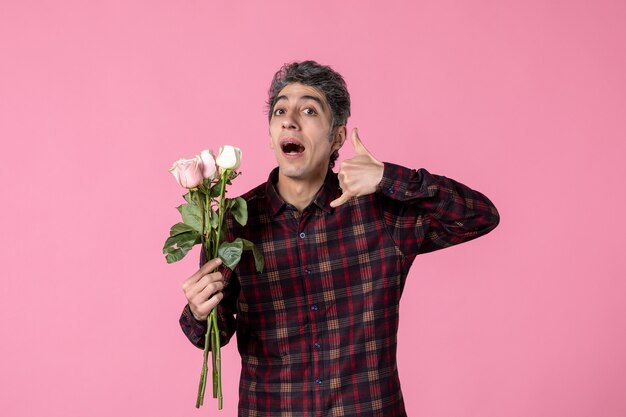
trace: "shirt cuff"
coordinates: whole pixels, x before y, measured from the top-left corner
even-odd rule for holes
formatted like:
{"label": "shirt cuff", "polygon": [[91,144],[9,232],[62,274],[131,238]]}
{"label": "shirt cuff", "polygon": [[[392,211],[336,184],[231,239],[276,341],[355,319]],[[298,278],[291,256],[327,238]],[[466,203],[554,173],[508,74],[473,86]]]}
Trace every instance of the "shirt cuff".
{"label": "shirt cuff", "polygon": [[195,346],[203,348],[204,346],[205,335],[207,331],[207,320],[200,321],[195,318],[192,313],[188,304],[187,304],[183,310],[179,321],[182,331]]}
{"label": "shirt cuff", "polygon": [[410,199],[415,197],[414,193],[409,192],[409,187],[416,179],[416,174],[419,174],[415,170],[411,169],[391,163],[384,162],[384,167],[383,176],[378,186],[378,192],[390,198],[402,201]]}

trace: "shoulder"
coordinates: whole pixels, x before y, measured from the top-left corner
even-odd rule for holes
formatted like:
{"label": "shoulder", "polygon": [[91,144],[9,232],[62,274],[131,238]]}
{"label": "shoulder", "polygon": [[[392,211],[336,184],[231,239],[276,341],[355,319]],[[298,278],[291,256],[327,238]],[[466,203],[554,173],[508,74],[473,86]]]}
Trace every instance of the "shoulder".
{"label": "shoulder", "polygon": [[[246,201],[248,216],[248,225],[257,217],[261,215],[267,207],[266,191],[267,183],[262,183],[242,194],[238,197]],[[230,226],[236,227],[234,220],[231,213],[227,213],[226,218]]]}
{"label": "shoulder", "polygon": [[267,183],[262,183],[241,195],[240,197],[244,199],[249,205],[262,203],[265,199],[266,193]]}
{"label": "shoulder", "polygon": [[235,219],[231,212],[227,212],[225,218],[227,234],[226,240],[233,240],[236,236],[250,240],[251,234],[258,225],[267,222],[263,220],[269,218],[267,213],[268,207],[266,196],[266,189],[267,183],[263,183],[238,196],[246,202],[247,219],[244,225],[239,224]]}

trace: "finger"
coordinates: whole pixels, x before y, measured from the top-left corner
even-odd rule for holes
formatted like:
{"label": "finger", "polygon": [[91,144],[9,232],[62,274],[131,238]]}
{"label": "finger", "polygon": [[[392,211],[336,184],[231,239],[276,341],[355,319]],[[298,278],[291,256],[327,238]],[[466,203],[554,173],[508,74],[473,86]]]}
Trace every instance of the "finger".
{"label": "finger", "polygon": [[216,258],[211,260],[206,263],[197,271],[193,275],[183,282],[182,287],[185,292],[190,288],[194,286],[205,276],[209,274],[220,265],[222,264],[222,259]]}
{"label": "finger", "polygon": [[363,144],[358,134],[358,130],[357,128],[353,128],[351,134],[351,140],[355,149],[356,153],[362,155],[370,155],[371,157],[371,154],[366,148]]}
{"label": "finger", "polygon": [[333,200],[330,204],[330,206],[334,208],[339,206],[343,204],[349,200],[352,196],[346,193],[344,193],[337,199]]}
{"label": "finger", "polygon": [[214,258],[207,262],[190,277],[183,283],[183,287],[194,284],[200,280],[203,276],[208,274],[218,267],[222,264],[222,260],[219,258]]}
{"label": "finger", "polygon": [[216,282],[223,282],[223,275],[219,272],[212,272],[214,273],[207,274],[203,276],[195,283],[189,286],[189,291],[192,293],[197,293],[201,291],[206,287]]}
{"label": "finger", "polygon": [[214,294],[223,290],[225,286],[223,281],[217,281],[219,282],[214,282],[207,285],[202,291],[197,294],[197,299],[201,302],[206,300],[210,298]]}
{"label": "finger", "polygon": [[218,282],[224,283],[223,275],[219,272],[212,272],[214,273],[207,274],[203,276],[197,281],[194,283],[186,283],[183,287],[184,292],[188,296],[193,296],[203,291],[206,287]]}
{"label": "finger", "polygon": [[208,314],[213,308],[217,306],[224,296],[223,292],[220,291],[213,294],[206,302],[202,304],[202,308],[205,309]]}
{"label": "finger", "polygon": [[222,292],[216,292],[207,300],[198,304],[192,305],[190,302],[190,308],[194,316],[197,320],[202,321],[207,320],[208,316],[212,309],[216,307],[223,298],[224,296]]}
{"label": "finger", "polygon": [[219,258],[215,258],[210,260],[203,265],[198,272],[202,272],[201,275],[205,275],[211,272],[221,265],[223,261]]}

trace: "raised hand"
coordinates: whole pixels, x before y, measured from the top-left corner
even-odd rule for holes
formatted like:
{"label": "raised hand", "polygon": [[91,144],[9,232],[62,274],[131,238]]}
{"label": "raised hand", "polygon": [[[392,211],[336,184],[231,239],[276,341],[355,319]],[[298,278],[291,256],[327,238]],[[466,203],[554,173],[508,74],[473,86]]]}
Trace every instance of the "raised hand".
{"label": "raised hand", "polygon": [[384,169],[384,164],[376,159],[365,147],[362,143],[358,135],[358,131],[355,127],[351,133],[351,140],[355,149],[356,155],[352,158],[342,162],[338,173],[339,183],[342,190],[342,194],[338,199],[334,200],[330,203],[330,207],[337,207],[343,204],[353,197],[371,194],[375,192],[382,178]]}

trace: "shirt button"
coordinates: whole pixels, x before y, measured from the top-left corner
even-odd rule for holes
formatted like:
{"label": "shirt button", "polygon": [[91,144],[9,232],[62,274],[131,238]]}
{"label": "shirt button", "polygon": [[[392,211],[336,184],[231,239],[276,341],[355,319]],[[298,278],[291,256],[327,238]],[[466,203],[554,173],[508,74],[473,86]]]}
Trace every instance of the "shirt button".
{"label": "shirt button", "polygon": [[387,189],[388,193],[393,194],[394,192],[394,191],[393,187],[390,187]]}
{"label": "shirt button", "polygon": [[315,382],[317,384],[322,384],[322,380],[320,379],[316,379]]}
{"label": "shirt button", "polygon": [[319,343],[315,343],[314,346],[316,349],[320,349],[321,348],[321,344]]}
{"label": "shirt button", "polygon": [[307,275],[311,275],[311,270],[307,268],[306,270],[305,268],[305,271]]}
{"label": "shirt button", "polygon": [[306,236],[307,235],[303,232],[302,231],[299,235],[300,238],[305,238]]}
{"label": "shirt button", "polygon": [[318,306],[314,304],[314,305],[311,306],[311,310],[314,311],[318,311],[319,309],[319,307]]}

